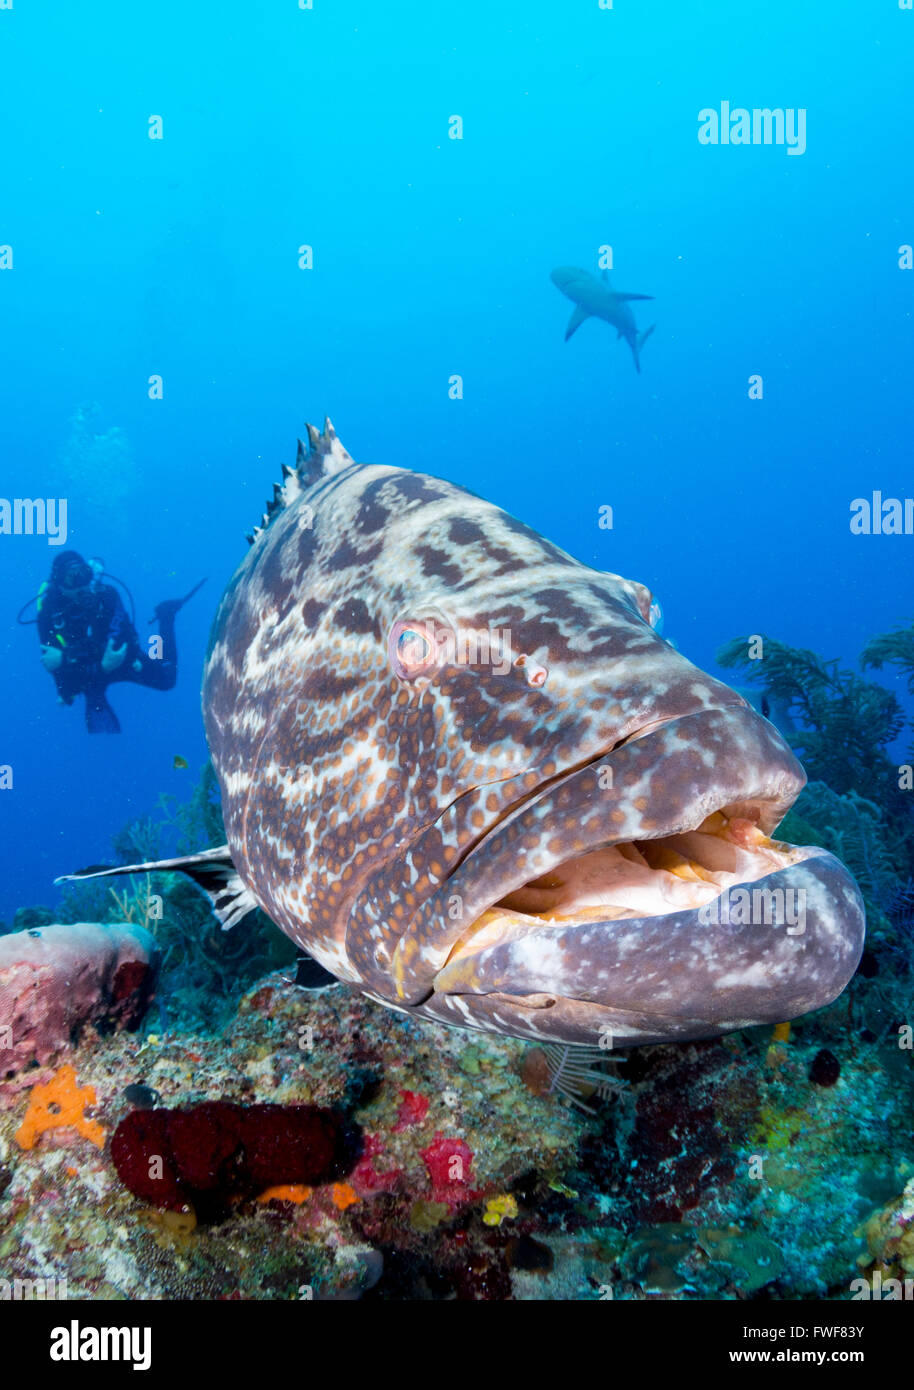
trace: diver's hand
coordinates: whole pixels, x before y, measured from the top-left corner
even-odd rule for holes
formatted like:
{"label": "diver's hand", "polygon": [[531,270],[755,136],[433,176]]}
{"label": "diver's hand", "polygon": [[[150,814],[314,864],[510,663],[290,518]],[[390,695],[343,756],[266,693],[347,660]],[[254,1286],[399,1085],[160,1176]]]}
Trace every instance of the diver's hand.
{"label": "diver's hand", "polygon": [[44,645],[41,648],[40,660],[42,664],[47,671],[52,672],[58,669],[62,665],[63,655],[60,649]]}
{"label": "diver's hand", "polygon": [[109,674],[115,670],[123,663],[126,653],[126,642],[119,648],[114,647],[111,639],[109,639],[101,660],[101,666],[104,673]]}

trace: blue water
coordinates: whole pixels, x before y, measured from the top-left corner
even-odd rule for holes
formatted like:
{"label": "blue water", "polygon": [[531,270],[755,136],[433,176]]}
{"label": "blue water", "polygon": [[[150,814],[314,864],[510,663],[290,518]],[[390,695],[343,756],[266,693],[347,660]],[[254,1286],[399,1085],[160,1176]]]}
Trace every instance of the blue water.
{"label": "blue water", "polygon": [[[16,609],[38,589],[56,552],[41,536],[0,536],[2,704],[0,763],[13,766],[14,788],[0,793],[0,919],[24,904],[55,902],[54,875],[109,855],[110,834],[165,793],[185,797],[206,754],[199,709],[200,672],[210,616],[304,422],[329,414],[354,457],[429,471],[465,485],[515,513],[585,561],[646,582],[663,600],[668,634],[702,667],[727,638],[759,631],[852,664],[867,637],[908,621],[914,611],[913,537],[850,535],[852,498],[911,493],[913,273],[898,269],[898,246],[914,240],[908,89],[914,51],[914,14],[887,0],[768,4],[587,2],[352,3],[199,5],[6,0],[0,8],[0,245],[13,246],[14,268],[0,273],[0,491],[4,497],[67,496],[70,546],[100,557],[135,593],[141,637],[155,602],[209,581],[178,619],[180,675],[172,693],[115,686],[120,737],[87,737],[80,707],[59,708],[32,629],[16,626]],[[629,350],[606,324],[590,322],[563,342],[570,306],[548,279],[554,265],[595,266],[599,246],[613,246],[615,286],[656,297],[634,308],[640,326],[658,323],[636,375]],[[698,111],[721,103],[807,110],[807,149],[699,145]],[[104,443],[80,456],[71,441],[75,411],[93,402]],[[750,374],[763,375],[764,400],[748,400]],[[298,247],[314,246],[314,269],[298,269]],[[150,375],[164,377],[164,399],[147,399]],[[614,507],[614,530],[598,529],[600,505]],[[463,116],[463,140],[448,139],[448,118]],[[464,378],[464,399],[448,398],[453,373]],[[150,116],[162,117],[164,139],[148,139]]]}

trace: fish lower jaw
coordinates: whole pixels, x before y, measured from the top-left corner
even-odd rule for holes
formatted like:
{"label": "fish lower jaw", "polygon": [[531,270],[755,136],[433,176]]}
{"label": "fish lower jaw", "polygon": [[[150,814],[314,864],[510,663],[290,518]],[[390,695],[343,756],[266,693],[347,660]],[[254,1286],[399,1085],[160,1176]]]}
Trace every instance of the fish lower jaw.
{"label": "fish lower jaw", "polygon": [[[863,948],[865,920],[860,892],[847,870],[828,851],[769,843],[756,846],[749,871],[718,866],[715,853],[690,854],[696,878],[681,904],[648,915],[629,906],[576,903],[574,912],[525,913],[497,904],[480,918],[436,976],[432,993],[421,1003],[420,1012],[439,1020],[542,1040],[609,1047],[713,1037],[742,1027],[787,1021],[831,1003],[850,982]],[[652,854],[710,849],[672,836],[653,847]],[[703,827],[685,835],[720,839]],[[713,875],[713,896],[707,899],[708,883],[697,871]],[[695,906],[699,891],[707,900]]]}
{"label": "fish lower jaw", "polygon": [[658,917],[693,908],[707,907],[737,885],[751,884],[798,863],[819,852],[814,848],[797,847],[766,837],[753,821],[718,811],[705,818],[695,830],[678,832],[656,839],[622,843],[580,854],[510,893],[484,911],[454,946],[446,964],[488,948],[499,941],[552,927]]}

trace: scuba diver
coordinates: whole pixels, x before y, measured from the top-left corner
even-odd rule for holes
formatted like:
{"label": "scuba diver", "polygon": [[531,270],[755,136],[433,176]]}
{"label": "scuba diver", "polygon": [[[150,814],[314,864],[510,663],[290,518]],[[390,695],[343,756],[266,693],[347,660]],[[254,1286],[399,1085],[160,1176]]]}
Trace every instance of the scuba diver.
{"label": "scuba diver", "polygon": [[[75,551],[64,551],[55,557],[48,580],[43,584],[36,598],[24,606],[17,618],[21,624],[37,623],[42,663],[54,680],[60,704],[71,705],[79,693],[85,696],[86,727],[89,733],[119,733],[120,724],[106,697],[107,687],[116,682],[128,682],[164,691],[174,687],[177,675],[177,653],[174,628],[176,614],[206,580],[202,580],[182,599],[159,602],[149,623],[156,623],[162,654],[157,658],[143,650],[136,631],[132,597],[121,581],[106,573],[99,559],[86,560]],[[126,591],[132,608],[129,616],[117,590],[101,579],[111,579]],[[23,614],[33,601],[37,604],[37,619],[23,619]]]}

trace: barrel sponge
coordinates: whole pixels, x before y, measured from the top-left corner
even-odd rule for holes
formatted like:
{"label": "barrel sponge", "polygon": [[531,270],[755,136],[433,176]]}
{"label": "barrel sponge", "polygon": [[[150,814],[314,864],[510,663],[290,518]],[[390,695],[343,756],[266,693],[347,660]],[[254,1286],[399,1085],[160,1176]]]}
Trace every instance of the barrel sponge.
{"label": "barrel sponge", "polygon": [[101,1031],[138,1026],[153,996],[160,962],[160,952],[151,934],[138,925],[81,923],[49,925],[0,937],[0,1079],[11,1077],[32,1061],[44,1064],[75,1043],[84,1027],[92,1023]]}

